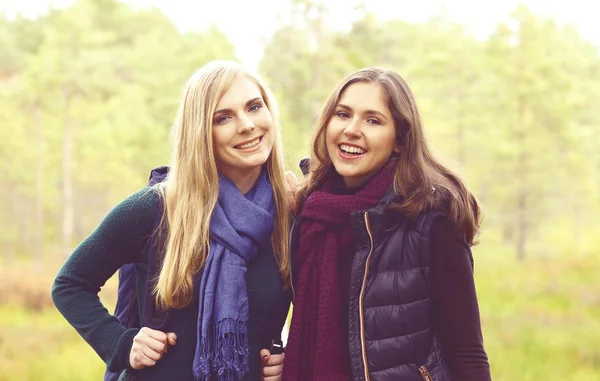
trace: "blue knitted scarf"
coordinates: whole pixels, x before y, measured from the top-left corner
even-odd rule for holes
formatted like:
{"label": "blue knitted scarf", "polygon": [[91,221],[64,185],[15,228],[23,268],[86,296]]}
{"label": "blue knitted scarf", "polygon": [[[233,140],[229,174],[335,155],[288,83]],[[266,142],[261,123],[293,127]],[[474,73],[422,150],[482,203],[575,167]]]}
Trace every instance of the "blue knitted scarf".
{"label": "blue knitted scarf", "polygon": [[257,256],[259,247],[267,245],[274,229],[274,220],[275,208],[272,188],[265,170],[263,170],[255,186],[244,196],[227,177],[220,176],[218,202],[211,217],[210,228],[210,249],[200,283],[197,343],[193,366],[194,381],[236,381],[241,380],[248,370],[248,349],[247,324],[249,313],[246,279],[247,265]]}

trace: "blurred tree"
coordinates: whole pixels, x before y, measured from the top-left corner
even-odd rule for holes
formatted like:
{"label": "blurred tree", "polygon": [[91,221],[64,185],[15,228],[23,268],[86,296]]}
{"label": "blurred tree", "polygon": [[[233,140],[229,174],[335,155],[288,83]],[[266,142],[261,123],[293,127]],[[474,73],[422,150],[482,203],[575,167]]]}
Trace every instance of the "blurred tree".
{"label": "blurred tree", "polygon": [[[166,164],[168,129],[174,118],[180,93],[186,81],[195,69],[212,59],[234,59],[233,46],[215,26],[198,33],[182,33],[156,8],[133,9],[126,4],[112,0],[80,0],[71,6],[57,10],[34,20],[19,18],[0,21],[0,37],[11,43],[2,44],[1,54],[10,52],[11,62],[1,60],[1,95],[0,116],[11,124],[2,123],[0,136],[10,138],[0,141],[0,158],[14,158],[0,164],[0,169],[8,179],[3,189],[9,208],[0,218],[15,222],[9,232],[0,232],[0,242],[14,252],[36,253],[39,259],[42,251],[58,249],[64,256],[70,252],[73,243],[78,241],[93,228],[111,205],[145,183],[150,167]],[[43,244],[44,237],[48,238],[50,248]],[[60,235],[60,250],[56,245]]]}
{"label": "blurred tree", "polygon": [[[495,124],[502,134],[501,143],[492,146],[497,158],[497,164],[493,170],[498,177],[494,191],[506,238],[514,243],[518,258],[524,259],[530,237],[541,232],[539,228],[547,218],[554,218],[558,215],[568,213],[561,204],[566,193],[571,193],[574,188],[565,191],[563,187],[564,181],[580,183],[581,170],[586,167],[571,153],[580,152],[581,143],[574,133],[576,125],[576,105],[573,101],[578,94],[577,83],[584,83],[587,79],[573,73],[579,69],[570,56],[563,56],[564,50],[571,50],[574,57],[581,56],[581,52],[574,52],[572,46],[582,45],[582,40],[558,27],[554,21],[535,16],[522,4],[512,13],[512,22],[500,26],[495,34],[491,37],[488,45],[489,65],[496,78],[493,95],[496,120]],[[560,209],[553,212],[551,205],[561,205]]]}
{"label": "blurred tree", "polygon": [[[397,70],[411,86],[420,108],[429,140],[445,162],[467,178],[485,207],[485,230],[501,229],[503,241],[512,245],[521,260],[528,251],[546,255],[561,248],[544,240],[549,230],[563,231],[565,223],[573,237],[566,239],[562,233],[560,241],[576,244],[582,227],[598,209],[597,183],[598,179],[598,140],[590,131],[599,121],[592,104],[600,89],[597,78],[600,62],[597,49],[583,40],[570,28],[561,28],[554,22],[535,15],[522,5],[513,12],[511,21],[502,26],[486,41],[478,41],[462,26],[449,21],[442,12],[423,23],[410,23],[398,20],[382,22],[366,12],[346,31],[331,31],[315,20],[327,16],[327,9],[312,1],[295,1],[291,21],[278,30],[267,46],[260,68],[273,80],[283,113],[289,163],[294,170],[299,158],[307,155],[308,125],[313,126],[318,108],[334,85],[345,73],[366,66],[385,66]],[[574,184],[568,190],[561,184]],[[317,51],[314,36],[319,36]]]}
{"label": "blurred tree", "polygon": [[[600,60],[597,48],[581,38],[574,29],[537,16],[521,5],[487,41],[477,41],[464,27],[449,21],[442,13],[421,24],[395,20],[382,22],[361,8],[349,30],[330,30],[327,22],[333,16],[325,1],[291,0],[289,20],[269,40],[259,68],[279,100],[288,165],[297,172],[297,160],[308,155],[310,133],[326,96],[345,74],[365,66],[386,66],[398,71],[408,82],[417,99],[430,142],[452,168],[458,168],[484,203],[487,235],[500,231],[504,242],[512,244],[521,259],[528,253],[547,255],[565,249],[584,251],[595,216],[600,210],[600,152],[600,139],[595,132],[600,120],[594,106],[600,92]],[[149,168],[166,163],[168,129],[173,120],[181,89],[193,70],[211,59],[234,58],[233,46],[215,26],[198,33],[181,33],[157,8],[134,9],[116,0],[79,0],[69,7],[52,11],[38,18],[0,19],[0,172],[4,180],[0,187],[1,222],[0,245],[7,258],[26,252],[41,259],[41,253],[60,251],[63,255],[93,227],[113,204],[144,183]]]}

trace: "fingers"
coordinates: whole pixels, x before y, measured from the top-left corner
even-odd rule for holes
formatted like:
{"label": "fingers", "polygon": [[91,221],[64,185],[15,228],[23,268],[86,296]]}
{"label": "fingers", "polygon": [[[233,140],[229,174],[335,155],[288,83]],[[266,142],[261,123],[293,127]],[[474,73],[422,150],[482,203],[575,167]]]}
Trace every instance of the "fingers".
{"label": "fingers", "polygon": [[263,368],[263,377],[272,377],[281,375],[283,371],[283,363],[282,365],[272,366],[267,366]]}
{"label": "fingers", "polygon": [[146,336],[147,336],[161,342],[166,343],[167,338],[167,334],[163,332],[158,330],[154,330],[147,327],[142,327],[144,328],[141,328],[140,332],[144,332]]}
{"label": "fingers", "polygon": [[137,370],[152,366],[156,364],[156,361],[153,360],[147,357],[142,353],[137,352],[135,353],[132,352],[130,355],[130,363],[132,368]]}
{"label": "fingers", "polygon": [[269,350],[265,349],[260,351],[261,360],[263,365],[262,372],[263,377],[263,381],[280,381],[282,377],[283,370],[283,366],[285,355],[283,354],[271,354]]}
{"label": "fingers", "polygon": [[289,171],[285,172],[285,177],[287,185],[286,190],[289,186],[289,190],[295,195],[299,187],[298,184],[297,178],[293,172]]}
{"label": "fingers", "polygon": [[265,377],[263,376],[262,380],[265,381],[281,381],[282,379],[282,375],[279,375],[275,376]]}
{"label": "fingers", "polygon": [[167,351],[169,345],[175,345],[176,341],[176,333],[171,333],[167,334],[161,331],[151,329],[147,327],[143,327],[134,338],[130,354],[130,364],[132,368],[137,369],[155,365]]}
{"label": "fingers", "polygon": [[298,184],[297,179],[293,172],[289,171],[285,173],[285,182],[284,187],[285,185],[286,196],[289,210],[292,214],[296,212],[296,194],[299,188]]}
{"label": "fingers", "polygon": [[260,357],[263,365],[265,365],[268,361],[271,355],[269,350],[265,349],[262,349],[260,352]]}
{"label": "fingers", "polygon": [[146,327],[143,327],[134,339],[134,346],[137,342],[141,347],[146,347],[160,354],[162,354],[165,349],[167,341],[167,335],[160,331],[152,330]]}
{"label": "fingers", "polygon": [[156,351],[148,347],[143,347],[141,350],[144,356],[149,359],[155,362],[161,359],[162,357],[163,352],[161,351]]}
{"label": "fingers", "polygon": [[277,354],[275,355],[270,355],[270,356],[267,360],[263,360],[263,364],[265,367],[269,367],[282,366],[284,362],[284,354]]}
{"label": "fingers", "polygon": [[167,338],[168,342],[167,342],[169,346],[173,346],[176,345],[177,336],[175,333],[171,332],[167,334]]}

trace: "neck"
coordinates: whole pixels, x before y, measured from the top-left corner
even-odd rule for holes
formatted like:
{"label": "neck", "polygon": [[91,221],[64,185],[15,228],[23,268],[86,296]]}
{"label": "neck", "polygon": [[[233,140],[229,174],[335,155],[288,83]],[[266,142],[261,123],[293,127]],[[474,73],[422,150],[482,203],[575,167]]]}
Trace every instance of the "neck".
{"label": "neck", "polygon": [[244,170],[221,171],[221,174],[225,176],[231,180],[236,186],[240,191],[244,195],[253,188],[257,181],[261,173],[262,167],[259,166],[255,168]]}

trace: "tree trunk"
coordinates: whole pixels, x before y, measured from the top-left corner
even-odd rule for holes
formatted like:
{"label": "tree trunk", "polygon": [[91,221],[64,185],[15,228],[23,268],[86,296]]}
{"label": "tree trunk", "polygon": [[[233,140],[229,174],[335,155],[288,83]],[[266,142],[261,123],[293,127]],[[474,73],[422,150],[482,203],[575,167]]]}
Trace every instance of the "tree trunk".
{"label": "tree trunk", "polygon": [[457,154],[459,168],[462,170],[465,168],[466,162],[466,156],[467,146],[466,137],[467,129],[465,126],[465,116],[464,109],[461,103],[465,101],[466,98],[464,93],[459,90],[455,90],[454,97],[454,106],[458,112],[456,115],[457,125]]}
{"label": "tree trunk", "polygon": [[458,148],[458,163],[461,170],[465,168],[466,160],[466,141],[465,134],[466,132],[463,124],[461,118],[459,118],[458,128],[457,132]]}
{"label": "tree trunk", "polygon": [[62,251],[65,258],[70,254],[72,241],[73,231],[74,208],[73,193],[72,166],[73,124],[72,117],[70,113],[70,97],[67,95],[66,104],[66,111],[64,125],[62,148],[62,206],[63,210],[62,217]]}
{"label": "tree trunk", "polygon": [[34,113],[36,137],[36,156],[36,190],[35,213],[35,232],[36,236],[35,245],[35,258],[38,269],[42,267],[44,244],[44,203],[43,180],[44,147],[43,134],[43,128],[40,107],[36,107]]}
{"label": "tree trunk", "polygon": [[517,133],[518,149],[517,176],[517,240],[516,244],[517,256],[520,261],[524,261],[526,254],[526,248],[528,232],[527,215],[527,210],[528,206],[527,199],[527,186],[526,182],[527,172],[527,148],[525,139],[526,135],[525,116],[525,107],[523,102],[519,100],[518,108]]}
{"label": "tree trunk", "polygon": [[[322,63],[320,49],[320,45],[323,38],[323,15],[325,10],[323,4],[316,4],[313,9],[318,13],[311,27],[312,31],[313,56],[312,79],[312,89],[318,89],[322,82]],[[318,97],[316,93],[313,93],[313,98],[311,107],[312,111],[311,125],[315,126],[318,118],[318,114],[321,106],[322,100]],[[308,14],[305,14],[305,18],[308,23],[312,22],[308,19]]]}
{"label": "tree trunk", "polygon": [[[7,226],[8,233],[9,231],[8,237],[6,253],[6,267],[10,267],[14,263],[16,255],[18,238],[16,234],[17,228],[14,223]],[[6,191],[2,193],[6,196],[5,200],[7,201],[6,205],[7,217],[6,222],[10,221],[11,217],[15,222],[16,218],[16,202],[8,202],[8,200],[17,200],[17,197],[14,185],[10,181],[3,187]]]}
{"label": "tree trunk", "polygon": [[518,236],[517,239],[517,254],[519,261],[524,261],[526,253],[527,233],[528,233],[527,224],[527,218],[526,207],[527,209],[526,195],[521,188],[518,195],[518,228],[517,232]]}

